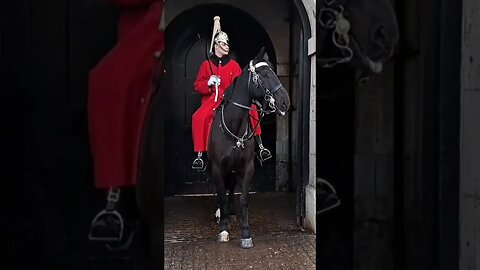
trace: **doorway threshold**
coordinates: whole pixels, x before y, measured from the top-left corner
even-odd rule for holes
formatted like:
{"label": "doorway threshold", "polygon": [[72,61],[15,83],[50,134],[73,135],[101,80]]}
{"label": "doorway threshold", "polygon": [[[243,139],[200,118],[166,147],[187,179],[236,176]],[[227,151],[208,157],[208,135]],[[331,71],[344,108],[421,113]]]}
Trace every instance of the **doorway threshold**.
{"label": "doorway threshold", "polygon": [[[199,197],[212,196],[216,196],[216,193],[201,193],[197,194],[184,194],[174,195],[174,197]],[[236,195],[240,195],[243,193],[239,192],[235,192],[234,194]],[[249,192],[249,194],[255,194],[258,192]]]}

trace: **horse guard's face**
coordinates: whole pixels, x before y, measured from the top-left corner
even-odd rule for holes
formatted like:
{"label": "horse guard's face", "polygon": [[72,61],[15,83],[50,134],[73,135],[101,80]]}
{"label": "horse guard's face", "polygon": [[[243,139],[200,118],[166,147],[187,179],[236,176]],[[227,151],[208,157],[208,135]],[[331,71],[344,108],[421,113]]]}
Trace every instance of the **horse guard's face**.
{"label": "horse guard's face", "polygon": [[274,111],[279,116],[284,116],[290,107],[290,101],[288,93],[271,67],[271,64],[268,60],[268,56],[265,54],[263,58],[259,60],[254,60],[252,64],[256,65],[263,62],[268,65],[262,65],[256,68],[255,71],[257,78],[252,78],[256,85],[251,87],[254,88],[251,92],[251,98],[255,99],[262,104],[266,104],[267,108],[264,109]]}

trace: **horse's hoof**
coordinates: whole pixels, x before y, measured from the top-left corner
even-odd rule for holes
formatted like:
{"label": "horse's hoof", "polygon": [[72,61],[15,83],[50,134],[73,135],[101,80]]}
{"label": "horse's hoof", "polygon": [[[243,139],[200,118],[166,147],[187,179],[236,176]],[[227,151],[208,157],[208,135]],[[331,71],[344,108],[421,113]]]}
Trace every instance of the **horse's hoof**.
{"label": "horse's hoof", "polygon": [[220,221],[220,209],[218,208],[215,213],[215,221],[218,225]]}
{"label": "horse's hoof", "polygon": [[248,238],[246,239],[241,239],[241,245],[240,243],[241,248],[248,249],[253,247],[253,243],[252,238]]}
{"label": "horse's hoof", "polygon": [[228,242],[229,240],[229,233],[226,231],[222,231],[218,236],[218,242],[223,243]]}

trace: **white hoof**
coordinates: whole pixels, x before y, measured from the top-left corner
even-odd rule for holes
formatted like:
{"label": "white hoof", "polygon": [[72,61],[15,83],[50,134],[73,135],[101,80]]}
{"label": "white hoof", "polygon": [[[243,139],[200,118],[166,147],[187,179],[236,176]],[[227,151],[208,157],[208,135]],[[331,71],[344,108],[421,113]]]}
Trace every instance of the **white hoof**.
{"label": "white hoof", "polygon": [[247,238],[249,239],[241,239],[241,245],[240,243],[241,248],[245,248],[246,249],[251,248],[253,247],[253,243],[252,238]]}
{"label": "white hoof", "polygon": [[220,220],[220,209],[218,208],[215,213],[216,223],[218,224]]}
{"label": "white hoof", "polygon": [[218,242],[224,243],[229,241],[229,233],[227,231],[223,231],[219,234],[218,235]]}

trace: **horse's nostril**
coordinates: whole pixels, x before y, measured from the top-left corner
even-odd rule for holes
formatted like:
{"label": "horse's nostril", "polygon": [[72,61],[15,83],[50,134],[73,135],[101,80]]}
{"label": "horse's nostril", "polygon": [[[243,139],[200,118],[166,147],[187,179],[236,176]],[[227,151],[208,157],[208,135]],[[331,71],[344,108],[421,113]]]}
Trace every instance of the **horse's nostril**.
{"label": "horse's nostril", "polygon": [[382,49],[387,50],[388,44],[389,39],[384,26],[380,26],[372,32],[372,41],[377,45],[382,48]]}

